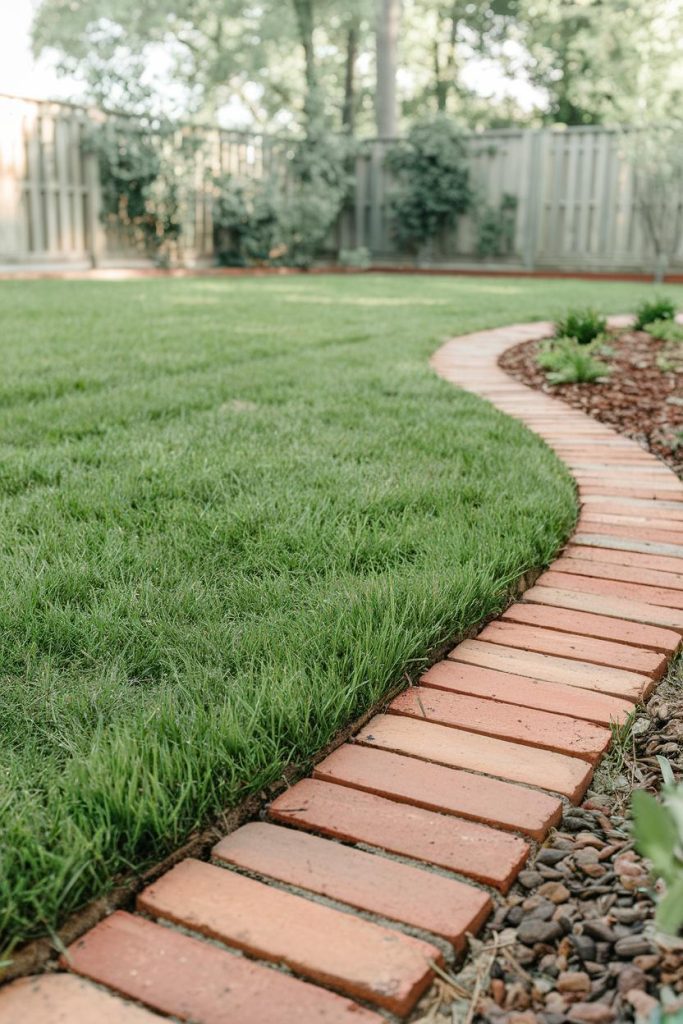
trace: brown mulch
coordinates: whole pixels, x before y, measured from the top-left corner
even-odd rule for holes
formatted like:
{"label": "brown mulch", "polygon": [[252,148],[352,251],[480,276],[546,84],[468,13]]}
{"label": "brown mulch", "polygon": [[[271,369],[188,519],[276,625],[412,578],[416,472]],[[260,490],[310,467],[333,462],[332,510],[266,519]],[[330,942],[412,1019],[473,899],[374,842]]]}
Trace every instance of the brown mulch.
{"label": "brown mulch", "polygon": [[641,331],[620,331],[610,335],[609,344],[614,354],[602,358],[612,369],[607,379],[590,383],[550,385],[543,371],[536,364],[536,355],[543,342],[527,342],[506,350],[498,364],[510,375],[526,384],[558,398],[632,438],[664,461],[677,473],[683,473],[683,343],[664,343]]}

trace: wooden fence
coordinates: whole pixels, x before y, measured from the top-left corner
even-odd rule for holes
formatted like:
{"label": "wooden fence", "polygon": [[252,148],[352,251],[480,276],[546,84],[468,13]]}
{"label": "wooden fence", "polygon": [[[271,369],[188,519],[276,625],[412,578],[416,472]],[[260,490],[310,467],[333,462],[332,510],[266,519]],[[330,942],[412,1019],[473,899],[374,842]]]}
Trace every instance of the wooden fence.
{"label": "wooden fence", "polygon": [[[512,229],[504,252],[480,256],[478,214],[462,217],[453,232],[418,254],[418,263],[506,265],[516,267],[609,272],[651,270],[653,263],[652,245],[645,234],[636,201],[633,169],[618,131],[600,128],[572,128],[563,130],[495,130],[467,137],[472,181],[479,197],[478,210],[498,210],[505,201]],[[140,259],[128,236],[102,223],[98,160],[83,144],[90,113],[75,106],[0,96],[0,263],[89,261],[95,263]],[[192,176],[183,189],[183,225],[178,256],[188,263],[211,260],[213,255],[212,176],[226,172],[240,178],[262,178],[287,164],[287,144],[281,139],[220,130],[190,129],[201,134]],[[340,222],[332,247],[367,247],[375,260],[395,263],[415,259],[397,251],[392,237],[390,202],[394,184],[383,162],[390,140],[372,140],[364,144],[356,162],[355,193]],[[683,271],[683,237],[670,269]]]}

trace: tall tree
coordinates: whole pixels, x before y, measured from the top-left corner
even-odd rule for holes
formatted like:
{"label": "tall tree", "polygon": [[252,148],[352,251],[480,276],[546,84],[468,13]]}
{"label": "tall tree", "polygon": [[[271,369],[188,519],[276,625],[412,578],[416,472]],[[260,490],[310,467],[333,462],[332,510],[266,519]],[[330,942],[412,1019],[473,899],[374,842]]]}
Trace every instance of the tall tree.
{"label": "tall tree", "polygon": [[376,47],[376,123],[378,137],[391,138],[396,137],[398,130],[398,112],[397,91],[398,43],[402,9],[402,0],[377,0]]}

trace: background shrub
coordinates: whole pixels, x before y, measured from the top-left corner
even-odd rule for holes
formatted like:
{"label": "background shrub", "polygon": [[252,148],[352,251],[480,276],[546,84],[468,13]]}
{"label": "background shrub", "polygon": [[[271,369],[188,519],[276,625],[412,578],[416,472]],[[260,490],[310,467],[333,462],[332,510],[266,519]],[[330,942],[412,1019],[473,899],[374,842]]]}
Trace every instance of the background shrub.
{"label": "background shrub", "polygon": [[387,152],[386,164],[398,181],[398,191],[391,201],[391,220],[393,234],[400,245],[413,252],[421,245],[434,239],[453,226],[459,216],[471,207],[473,197],[464,144],[459,130],[452,120],[443,114],[434,118],[414,125],[405,139]]}

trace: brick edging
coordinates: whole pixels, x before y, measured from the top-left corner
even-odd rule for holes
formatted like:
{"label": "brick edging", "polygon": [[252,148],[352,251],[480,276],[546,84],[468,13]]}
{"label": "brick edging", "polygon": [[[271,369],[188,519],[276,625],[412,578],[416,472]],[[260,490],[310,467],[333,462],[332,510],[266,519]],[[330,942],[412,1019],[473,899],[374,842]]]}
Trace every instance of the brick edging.
{"label": "brick edging", "polygon": [[[579,525],[564,552],[523,596],[473,638],[464,640],[355,734],[316,765],[312,774],[272,801],[264,820],[244,825],[219,841],[210,864],[188,857],[146,888],[138,899],[137,913],[115,912],[73,944],[62,962],[71,972],[21,979],[0,991],[0,1024],[23,1018],[45,1024],[59,1011],[77,1019],[106,1019],[111,1024],[152,1024],[170,1016],[216,1024],[230,1016],[231,1024],[382,1021],[376,1008],[404,1017],[433,979],[432,965],[464,947],[466,933],[479,930],[499,893],[506,893],[537,844],[560,819],[565,804],[580,801],[611,738],[609,724],[624,721],[634,706],[651,692],[680,644],[683,627],[683,486],[674,474],[635,443],[559,401],[513,380],[497,365],[499,355],[513,344],[548,336],[551,324],[519,324],[451,339],[432,357],[432,367],[444,378],[485,398],[541,435],[576,476],[581,507]],[[667,533],[664,543],[648,522],[653,515]]]}

